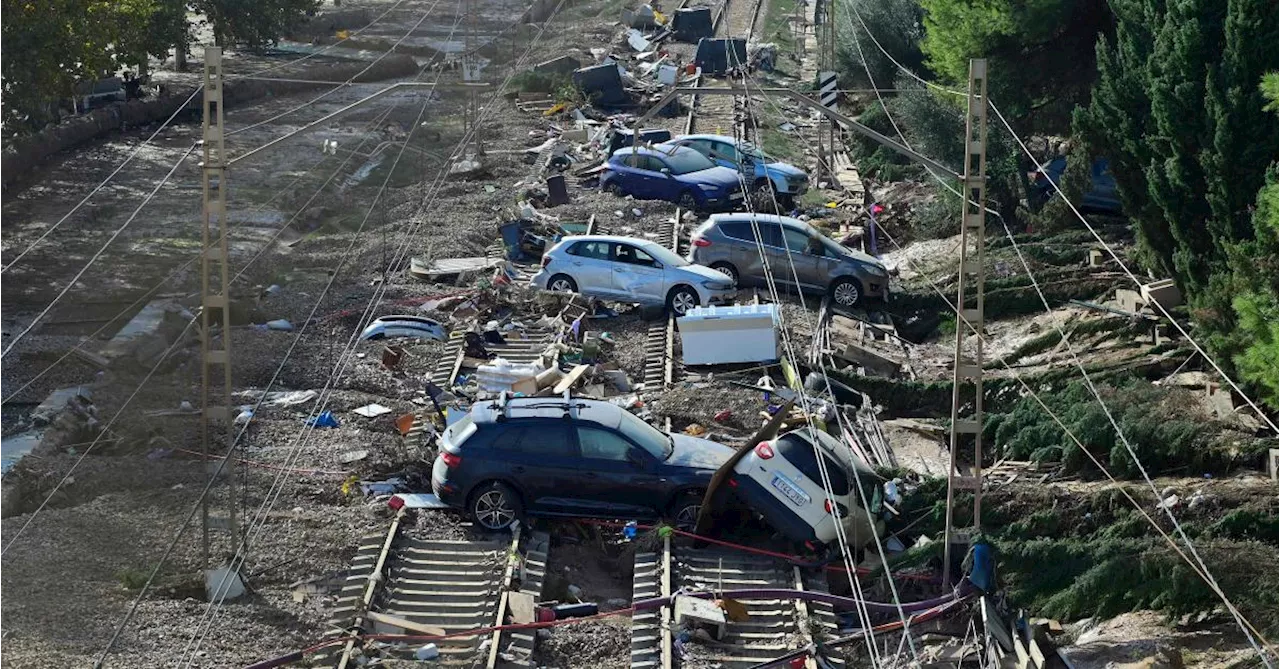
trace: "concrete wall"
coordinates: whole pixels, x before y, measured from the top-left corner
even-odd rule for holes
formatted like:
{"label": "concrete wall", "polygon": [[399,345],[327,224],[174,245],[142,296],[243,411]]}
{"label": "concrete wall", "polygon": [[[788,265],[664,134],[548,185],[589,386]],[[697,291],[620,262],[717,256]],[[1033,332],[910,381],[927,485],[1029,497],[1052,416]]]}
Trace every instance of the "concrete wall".
{"label": "concrete wall", "polygon": [[[122,128],[161,122],[174,113],[191,94],[191,89],[187,88],[153,100],[136,100],[113,104],[73,118],[34,134],[6,143],[0,163],[0,186],[7,189],[58,152],[68,150]],[[284,95],[327,86],[301,82],[232,81],[225,84],[224,103],[229,107],[253,101],[268,96]],[[412,57],[403,55],[392,55],[381,60],[354,81],[365,82],[399,78],[415,74],[420,69]],[[321,81],[345,81],[364,69],[368,62],[335,64],[325,67],[314,67],[297,74],[266,75]],[[201,96],[196,96],[175,121],[198,120],[202,102]]]}

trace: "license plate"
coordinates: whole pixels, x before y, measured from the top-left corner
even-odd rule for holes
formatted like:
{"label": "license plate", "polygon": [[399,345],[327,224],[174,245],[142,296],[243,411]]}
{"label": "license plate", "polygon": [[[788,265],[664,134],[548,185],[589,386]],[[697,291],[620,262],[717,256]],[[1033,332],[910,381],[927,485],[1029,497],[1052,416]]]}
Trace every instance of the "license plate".
{"label": "license plate", "polygon": [[729,195],[729,200],[738,200],[743,198],[743,193],[740,192],[736,192]]}
{"label": "license plate", "polygon": [[775,473],[771,481],[771,485],[778,490],[788,499],[797,506],[804,506],[810,503],[811,498],[788,479],[782,475]]}

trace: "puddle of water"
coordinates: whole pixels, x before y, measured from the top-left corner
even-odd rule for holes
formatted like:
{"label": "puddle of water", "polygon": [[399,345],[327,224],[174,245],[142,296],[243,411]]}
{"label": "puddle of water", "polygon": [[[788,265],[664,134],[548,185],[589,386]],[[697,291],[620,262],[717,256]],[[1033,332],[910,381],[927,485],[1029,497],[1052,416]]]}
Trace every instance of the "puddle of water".
{"label": "puddle of water", "polygon": [[35,448],[40,443],[41,433],[30,431],[0,440],[0,473],[7,472],[23,456]]}

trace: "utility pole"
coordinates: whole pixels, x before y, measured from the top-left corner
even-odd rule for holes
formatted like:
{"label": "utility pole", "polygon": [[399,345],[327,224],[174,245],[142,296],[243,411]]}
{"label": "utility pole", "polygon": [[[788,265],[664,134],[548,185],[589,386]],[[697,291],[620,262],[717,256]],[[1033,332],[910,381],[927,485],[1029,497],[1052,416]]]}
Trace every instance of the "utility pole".
{"label": "utility pole", "polygon": [[[211,447],[216,422],[224,428],[227,452],[234,446],[235,439],[231,411],[231,347],[228,230],[226,195],[226,161],[224,131],[222,48],[209,46],[204,54],[202,187],[201,322],[202,376],[202,403],[201,426],[202,453],[210,464],[220,464]],[[202,502],[202,553],[206,568],[211,564],[209,495]],[[232,488],[228,496],[229,519],[225,529],[230,533],[230,545],[234,547],[238,538],[234,475],[228,475]],[[216,347],[213,340],[215,314],[220,315],[221,345]],[[221,397],[215,396],[216,378],[214,367],[222,367]],[[216,455],[224,455],[221,448]]]}
{"label": "utility pole", "polygon": [[[987,119],[987,60],[971,58],[966,113],[965,159],[962,178],[963,200],[961,222],[960,265],[956,305],[958,319],[955,334],[953,384],[943,577],[945,588],[951,585],[951,544],[969,544],[981,528],[983,391],[982,380],[983,350],[982,336],[975,337],[973,357],[966,357],[963,342],[970,326],[981,336],[984,320],[984,261]],[[955,499],[957,490],[971,490],[973,495],[972,524],[962,528],[955,527]],[[971,475],[963,475],[957,461],[961,449],[971,438],[973,446],[973,462]],[[972,387],[972,400],[966,400],[961,387]],[[962,416],[962,409],[972,407],[972,413]],[[974,306],[968,306],[971,292]]]}
{"label": "utility pole", "polygon": [[[817,85],[819,90],[819,99],[823,106],[835,112],[837,104],[838,76],[835,70],[836,56],[836,10],[834,0],[813,0],[817,3],[815,7],[815,27],[818,49]],[[824,117],[818,133],[818,155],[821,169],[831,166],[836,153],[835,140],[837,133],[836,125],[828,118]],[[830,169],[823,170],[831,173]]]}
{"label": "utility pole", "polygon": [[[478,47],[476,19],[476,8],[474,0],[465,0],[466,21],[465,38],[462,67],[464,84],[479,81],[479,61],[476,51]],[[483,143],[478,123],[481,116],[479,92],[473,91],[469,94],[464,132],[469,131],[473,134],[471,143],[477,156],[483,155]]]}

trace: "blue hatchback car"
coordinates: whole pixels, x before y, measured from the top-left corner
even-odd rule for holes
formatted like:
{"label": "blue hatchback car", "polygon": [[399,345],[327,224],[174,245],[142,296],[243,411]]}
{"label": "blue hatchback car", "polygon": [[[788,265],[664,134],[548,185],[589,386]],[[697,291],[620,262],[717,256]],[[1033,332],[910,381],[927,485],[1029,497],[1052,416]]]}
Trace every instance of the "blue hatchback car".
{"label": "blue hatchback car", "polygon": [[671,146],[652,147],[626,147],[613,153],[601,178],[601,188],[618,196],[631,195],[638,199],[656,199],[672,202],[686,209],[701,211],[728,210],[742,203],[744,197],[741,178],[738,171],[715,165],[710,159],[693,149]]}
{"label": "blue hatchback car", "polygon": [[805,193],[810,185],[806,171],[790,164],[778,161],[750,143],[738,141],[733,137],[709,134],[681,136],[667,142],[661,146],[685,146],[707,156],[718,165],[741,171],[746,177],[749,185],[754,191],[770,184],[784,206],[792,206],[795,198]]}

